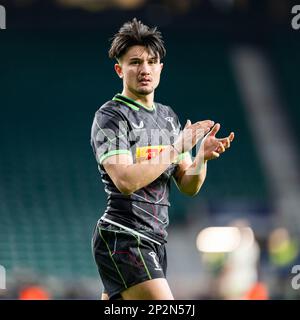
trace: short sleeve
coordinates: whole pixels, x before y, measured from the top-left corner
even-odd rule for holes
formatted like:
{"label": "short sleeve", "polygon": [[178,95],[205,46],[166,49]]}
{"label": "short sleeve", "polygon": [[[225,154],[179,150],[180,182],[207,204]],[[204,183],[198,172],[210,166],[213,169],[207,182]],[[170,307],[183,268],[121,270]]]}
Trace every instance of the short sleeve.
{"label": "short sleeve", "polygon": [[99,110],[95,115],[92,127],[91,134],[91,144],[96,158],[98,163],[101,164],[107,158],[114,155],[121,154],[127,154],[132,156],[131,148],[132,146],[131,136],[128,127],[126,119],[123,115],[119,113],[112,110],[110,111],[107,110],[103,111]]}

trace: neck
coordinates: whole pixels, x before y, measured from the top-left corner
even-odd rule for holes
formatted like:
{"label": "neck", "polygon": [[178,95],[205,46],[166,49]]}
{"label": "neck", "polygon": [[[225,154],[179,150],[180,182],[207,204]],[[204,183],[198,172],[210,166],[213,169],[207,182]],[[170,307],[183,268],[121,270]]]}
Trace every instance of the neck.
{"label": "neck", "polygon": [[131,92],[125,89],[122,91],[122,95],[134,100],[141,104],[147,108],[151,109],[153,108],[154,100],[154,92],[151,93],[147,95],[142,95],[134,94]]}

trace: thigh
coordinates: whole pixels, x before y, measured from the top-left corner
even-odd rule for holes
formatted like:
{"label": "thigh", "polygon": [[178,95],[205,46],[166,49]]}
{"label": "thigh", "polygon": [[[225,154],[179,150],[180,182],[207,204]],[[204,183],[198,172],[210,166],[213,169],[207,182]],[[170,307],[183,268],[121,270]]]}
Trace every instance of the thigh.
{"label": "thigh", "polygon": [[133,286],[121,292],[121,295],[124,300],[174,300],[172,293],[166,279],[162,278],[158,278],[156,279],[148,280]]}

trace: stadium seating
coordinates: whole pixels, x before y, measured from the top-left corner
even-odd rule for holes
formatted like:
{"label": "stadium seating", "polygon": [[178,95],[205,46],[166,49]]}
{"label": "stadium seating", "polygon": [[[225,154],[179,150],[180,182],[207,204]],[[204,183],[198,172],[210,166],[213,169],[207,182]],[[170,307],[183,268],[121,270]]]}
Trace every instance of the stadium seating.
{"label": "stadium seating", "polygon": [[297,33],[282,37],[272,37],[269,42],[267,47],[268,53],[274,68],[276,78],[278,85],[281,89],[281,99],[283,100],[284,106],[287,110],[288,120],[291,125],[291,129],[295,136],[295,139],[299,147],[300,129],[298,121],[300,117],[299,102],[299,97],[298,72],[300,65],[297,53],[300,48],[299,42],[297,37]]}
{"label": "stadium seating", "polygon": [[[0,79],[1,95],[0,141],[1,145],[0,170],[0,208],[1,214],[0,237],[0,263],[10,271],[20,268],[27,268],[49,275],[64,277],[96,276],[96,268],[91,254],[90,241],[94,225],[105,207],[106,198],[89,142],[92,119],[97,108],[121,89],[121,84],[113,70],[113,62],[109,61],[106,55],[108,44],[106,35],[112,31],[86,34],[54,33],[37,34],[31,33],[15,34],[11,30],[1,55],[6,64],[1,66],[4,76]],[[168,52],[161,85],[157,92],[157,100],[172,106],[184,123],[188,117],[193,121],[209,118],[222,124],[220,135],[226,135],[235,130],[236,139],[230,152],[220,160],[209,163],[208,179],[200,195],[192,200],[195,205],[199,201],[223,201],[230,199],[244,199],[249,202],[265,198],[267,192],[256,152],[230,67],[226,43],[213,41],[201,37],[192,39],[182,36],[179,41],[178,36],[167,40]],[[173,186],[171,214],[173,222],[184,218],[186,210],[186,198],[176,196],[177,192]]]}

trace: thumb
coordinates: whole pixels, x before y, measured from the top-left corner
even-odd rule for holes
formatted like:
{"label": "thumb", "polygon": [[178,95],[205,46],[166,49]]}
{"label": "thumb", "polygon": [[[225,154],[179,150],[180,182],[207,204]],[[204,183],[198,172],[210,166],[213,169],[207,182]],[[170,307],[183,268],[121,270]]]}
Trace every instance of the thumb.
{"label": "thumb", "polygon": [[220,128],[220,124],[218,122],[217,125],[216,123],[209,134],[211,136],[215,136],[217,132],[218,132]]}
{"label": "thumb", "polygon": [[191,121],[188,119],[185,125],[185,128],[191,125]]}

